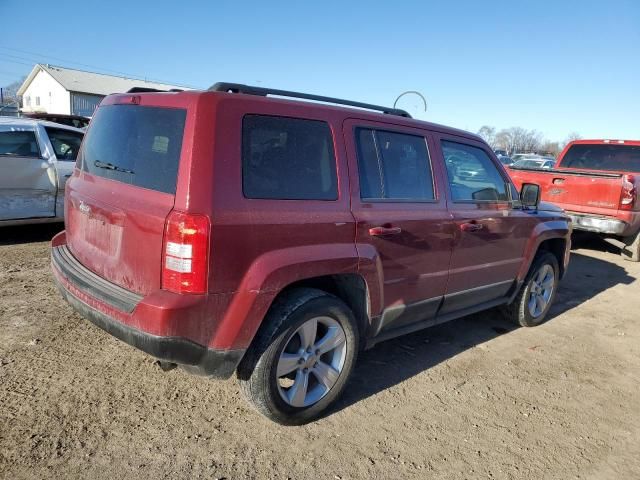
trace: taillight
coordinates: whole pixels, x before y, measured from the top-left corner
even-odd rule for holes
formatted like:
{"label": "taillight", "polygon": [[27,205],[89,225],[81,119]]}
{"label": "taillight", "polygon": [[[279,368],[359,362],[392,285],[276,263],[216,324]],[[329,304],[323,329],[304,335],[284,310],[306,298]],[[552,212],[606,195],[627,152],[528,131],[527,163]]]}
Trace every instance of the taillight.
{"label": "taillight", "polygon": [[635,183],[635,178],[633,175],[625,174],[622,180],[622,191],[620,201],[620,209],[629,210],[633,210],[636,201],[637,195],[637,189]]}
{"label": "taillight", "polygon": [[208,217],[201,215],[195,215],[177,211],[172,211],[166,219],[163,249],[162,288],[173,292],[199,294],[205,293],[207,289],[209,241],[210,231],[210,225]]}

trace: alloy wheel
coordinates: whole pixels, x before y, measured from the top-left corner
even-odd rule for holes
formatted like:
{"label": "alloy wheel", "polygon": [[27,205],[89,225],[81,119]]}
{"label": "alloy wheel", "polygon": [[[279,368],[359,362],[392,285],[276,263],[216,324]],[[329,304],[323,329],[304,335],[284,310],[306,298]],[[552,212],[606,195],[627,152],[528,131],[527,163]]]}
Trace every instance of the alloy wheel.
{"label": "alloy wheel", "polygon": [[545,311],[551,299],[555,285],[555,272],[552,266],[548,264],[544,264],[532,278],[528,302],[529,312],[534,319],[542,315]]}
{"label": "alloy wheel", "polygon": [[280,355],[276,368],[276,380],[281,398],[291,406],[299,408],[311,406],[324,397],[337,382],[344,366],[347,348],[347,340],[344,330],[338,321],[330,317],[321,316],[310,319],[298,327],[288,339],[283,350]]}

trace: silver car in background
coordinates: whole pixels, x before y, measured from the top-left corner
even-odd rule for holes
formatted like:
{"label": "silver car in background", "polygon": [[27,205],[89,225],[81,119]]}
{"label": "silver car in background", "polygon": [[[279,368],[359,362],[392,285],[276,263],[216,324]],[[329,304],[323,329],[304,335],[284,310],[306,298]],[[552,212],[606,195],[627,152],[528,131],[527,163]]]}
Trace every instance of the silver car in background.
{"label": "silver car in background", "polygon": [[67,178],[71,176],[84,133],[79,129],[51,122],[24,118],[0,117],[0,226],[30,223],[40,223],[62,221],[64,217],[64,189]]}

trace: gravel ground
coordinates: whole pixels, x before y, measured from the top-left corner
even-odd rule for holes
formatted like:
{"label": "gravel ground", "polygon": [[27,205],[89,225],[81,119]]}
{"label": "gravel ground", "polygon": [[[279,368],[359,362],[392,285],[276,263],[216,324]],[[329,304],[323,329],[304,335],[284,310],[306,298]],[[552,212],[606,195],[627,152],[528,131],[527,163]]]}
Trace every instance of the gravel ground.
{"label": "gravel ground", "polygon": [[28,478],[206,478],[353,479],[357,478],[504,479],[640,479],[640,265],[624,262],[601,242],[584,244],[574,251],[569,272],[560,289],[550,321],[535,329],[515,328],[490,311],[384,343],[362,354],[346,393],[330,416],[304,427],[279,427],[253,412],[241,398],[236,381],[216,382],[191,376],[178,369],[164,374],[149,357],[114,339],[74,314],[56,293],[49,270],[48,241],[60,226],[0,228],[0,477],[13,479]]}

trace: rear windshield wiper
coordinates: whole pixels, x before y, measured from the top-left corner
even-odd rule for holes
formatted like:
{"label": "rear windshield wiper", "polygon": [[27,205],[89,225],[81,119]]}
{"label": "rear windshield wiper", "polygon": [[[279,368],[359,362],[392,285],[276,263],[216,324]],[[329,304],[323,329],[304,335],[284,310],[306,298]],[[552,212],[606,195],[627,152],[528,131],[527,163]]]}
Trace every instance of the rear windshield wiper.
{"label": "rear windshield wiper", "polygon": [[94,166],[105,169],[117,171],[130,174],[134,174],[134,171],[109,163],[97,160],[95,161],[94,162]]}

